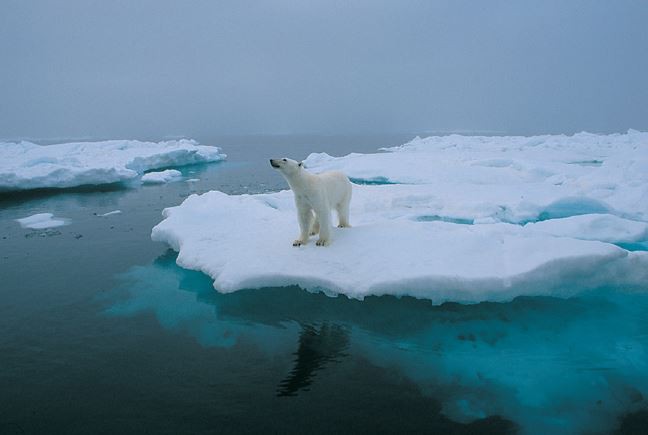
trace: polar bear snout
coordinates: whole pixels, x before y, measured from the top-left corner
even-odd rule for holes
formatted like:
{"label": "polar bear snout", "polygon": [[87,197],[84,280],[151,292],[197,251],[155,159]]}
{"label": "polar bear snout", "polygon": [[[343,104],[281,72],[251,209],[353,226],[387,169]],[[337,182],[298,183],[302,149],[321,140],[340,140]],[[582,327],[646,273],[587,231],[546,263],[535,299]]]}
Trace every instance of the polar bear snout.
{"label": "polar bear snout", "polygon": [[275,168],[279,168],[280,166],[277,160],[275,159],[270,159],[270,162],[271,166]]}

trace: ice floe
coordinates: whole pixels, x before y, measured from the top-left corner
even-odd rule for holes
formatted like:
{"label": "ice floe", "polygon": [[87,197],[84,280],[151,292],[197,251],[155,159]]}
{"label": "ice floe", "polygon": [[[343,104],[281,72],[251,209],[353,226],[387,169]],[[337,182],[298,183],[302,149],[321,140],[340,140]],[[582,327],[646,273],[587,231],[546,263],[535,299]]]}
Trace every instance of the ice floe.
{"label": "ice floe", "polygon": [[[153,239],[166,242],[179,253],[178,264],[184,267],[202,271],[214,278],[214,287],[223,293],[241,289],[296,284],[307,289],[346,294],[351,297],[361,298],[367,295],[394,294],[428,298],[438,303],[450,300],[468,302],[511,300],[514,296],[543,294],[567,296],[581,290],[605,285],[607,279],[633,286],[643,285],[648,279],[648,254],[644,252],[629,252],[609,243],[555,235],[574,224],[567,219],[543,231],[530,225],[522,226],[509,223],[462,225],[440,221],[424,222],[413,220],[407,208],[384,208],[383,190],[402,190],[401,186],[356,186],[352,203],[353,229],[335,229],[332,246],[320,249],[312,243],[302,248],[293,248],[291,242],[298,231],[291,192],[286,191],[274,194],[230,196],[215,191],[189,197],[182,205],[165,210],[166,219],[153,229]],[[624,229],[619,235],[619,241],[627,236]]]}
{"label": "ice floe", "polygon": [[[408,295],[443,302],[507,301],[521,295],[569,296],[590,289],[608,286],[645,289],[648,281],[648,253],[640,247],[648,239],[647,204],[639,199],[648,197],[648,172],[635,171],[648,152],[648,134],[631,132],[626,135],[545,136],[533,138],[480,138],[455,136],[421,139],[384,153],[334,158],[320,154],[309,157],[306,164],[315,169],[340,169],[357,179],[373,181],[381,179],[398,184],[356,185],[351,204],[351,229],[334,229],[332,246],[320,249],[312,242],[301,249],[290,246],[298,231],[292,192],[232,196],[216,191],[187,198],[182,205],[164,210],[164,220],[153,229],[152,239],[166,242],[179,253],[177,264],[212,276],[217,291],[230,292],[246,288],[295,285],[307,289],[359,298],[369,295]],[[605,196],[598,187],[602,182],[609,187]],[[573,164],[602,160],[602,165]],[[629,244],[639,249],[623,249]]]}
{"label": "ice floe", "polygon": [[199,145],[196,141],[183,139],[163,142],[147,142],[123,140],[116,140],[97,142],[81,142],[42,146],[28,142],[12,143],[0,143],[0,191],[26,190],[40,188],[64,188],[85,185],[108,184],[132,179],[148,170],[199,163],[220,161],[226,157],[218,147]]}
{"label": "ice floe", "polygon": [[177,170],[170,169],[168,170],[153,172],[149,172],[143,175],[141,179],[142,183],[147,184],[161,184],[179,180],[182,176],[181,172]]}
{"label": "ice floe", "polygon": [[56,217],[51,213],[41,213],[15,220],[24,228],[39,230],[53,228],[58,227],[69,224],[69,219],[64,218]]}

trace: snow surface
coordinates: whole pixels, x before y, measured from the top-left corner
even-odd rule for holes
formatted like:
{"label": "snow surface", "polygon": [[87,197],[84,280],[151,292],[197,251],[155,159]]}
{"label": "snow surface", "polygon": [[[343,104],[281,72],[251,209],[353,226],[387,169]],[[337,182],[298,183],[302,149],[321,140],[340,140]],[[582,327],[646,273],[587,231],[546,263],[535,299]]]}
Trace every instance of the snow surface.
{"label": "snow surface", "polygon": [[148,172],[142,176],[141,181],[145,184],[161,184],[179,180],[182,176],[181,172],[177,170],[170,169],[162,171],[154,172]]}
{"label": "snow surface", "polygon": [[23,228],[34,229],[38,230],[43,229],[53,228],[69,224],[69,220],[64,218],[57,218],[51,213],[40,213],[16,220]]}
{"label": "snow surface", "polygon": [[12,143],[0,143],[0,191],[10,191],[43,188],[64,188],[85,185],[106,184],[130,180],[149,170],[190,164],[220,161],[226,157],[218,147],[199,145],[196,141],[183,139],[156,143],[124,140],[116,140],[97,142],[81,142],[42,146],[28,142]]}
{"label": "snow surface", "polygon": [[[644,221],[648,220],[648,133],[631,130],[626,134],[598,135],[582,133],[571,136],[563,135],[492,137],[450,135],[441,137],[417,138],[402,146],[384,149],[386,152],[371,154],[353,154],[343,157],[332,157],[324,153],[310,155],[304,162],[306,167],[316,172],[333,169],[345,172],[352,180],[362,183],[430,184],[429,194],[448,212],[479,216],[494,216],[498,221],[509,220],[518,222],[539,217],[540,207],[554,207],[545,211],[552,217],[565,217],[577,212],[581,214],[607,212]],[[496,207],[501,210],[495,215]]]}
{"label": "snow surface", "polygon": [[[598,136],[594,135],[483,138],[454,136],[421,139],[383,153],[334,158],[320,154],[308,157],[307,166],[317,169],[342,169],[354,178],[413,183],[409,184],[355,185],[351,208],[351,229],[335,229],[331,247],[316,248],[313,241],[301,249],[290,246],[298,231],[292,192],[232,196],[216,191],[187,198],[182,205],[164,210],[164,220],[153,229],[152,239],[165,242],[178,252],[178,265],[203,272],[214,278],[214,287],[222,293],[248,288],[295,285],[332,294],[342,293],[355,298],[384,294],[407,295],[443,302],[506,301],[521,295],[567,295],[609,285],[627,288],[645,288],[648,277],[648,252],[630,252],[620,246],[625,243],[639,243],[648,239],[648,186],[648,171],[639,170],[648,160],[648,133],[629,132],[625,135]],[[602,164],[579,164],[595,161]]]}

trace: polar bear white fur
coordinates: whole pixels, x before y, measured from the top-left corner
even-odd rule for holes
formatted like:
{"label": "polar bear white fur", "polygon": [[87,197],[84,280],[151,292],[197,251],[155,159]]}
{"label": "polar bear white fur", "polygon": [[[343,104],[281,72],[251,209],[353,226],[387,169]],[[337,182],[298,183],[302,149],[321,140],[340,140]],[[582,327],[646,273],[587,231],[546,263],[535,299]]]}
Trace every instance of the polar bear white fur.
{"label": "polar bear white fur", "polygon": [[352,186],[347,176],[340,171],[331,171],[318,174],[309,173],[304,168],[302,163],[288,158],[270,159],[271,166],[279,170],[286,180],[294,194],[300,230],[300,237],[293,242],[293,246],[299,246],[308,242],[309,235],[319,234],[319,239],[316,243],[317,246],[325,246],[331,242],[331,210],[336,209],[338,216],[340,228],[349,227],[349,210],[352,193]]}

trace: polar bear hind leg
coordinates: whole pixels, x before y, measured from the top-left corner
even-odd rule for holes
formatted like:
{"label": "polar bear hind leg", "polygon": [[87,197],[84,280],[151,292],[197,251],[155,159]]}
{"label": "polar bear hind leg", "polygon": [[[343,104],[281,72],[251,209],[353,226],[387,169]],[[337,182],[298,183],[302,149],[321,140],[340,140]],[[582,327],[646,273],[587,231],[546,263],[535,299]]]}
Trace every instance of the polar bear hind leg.
{"label": "polar bear hind leg", "polygon": [[315,245],[319,246],[325,246],[329,244],[331,239],[331,225],[330,210],[326,207],[321,207],[315,211],[319,225],[319,238]]}
{"label": "polar bear hind leg", "polygon": [[347,228],[351,226],[349,222],[350,204],[350,195],[338,204],[337,203],[336,209],[338,216],[339,221],[338,228]]}
{"label": "polar bear hind leg", "polygon": [[311,237],[312,236],[316,235],[320,232],[320,228],[319,221],[317,218],[317,216],[314,216],[314,218],[312,221],[310,232]]}

